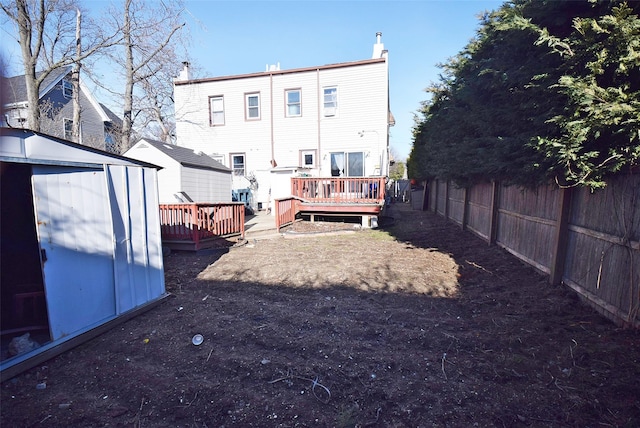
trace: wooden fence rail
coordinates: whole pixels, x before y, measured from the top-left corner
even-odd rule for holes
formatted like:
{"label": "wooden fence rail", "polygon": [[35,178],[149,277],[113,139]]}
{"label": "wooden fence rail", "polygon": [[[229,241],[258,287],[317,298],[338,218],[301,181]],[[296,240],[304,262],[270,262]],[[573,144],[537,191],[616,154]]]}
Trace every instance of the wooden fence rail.
{"label": "wooden fence rail", "polygon": [[279,231],[281,228],[291,224],[296,220],[296,214],[298,213],[301,200],[299,198],[291,197],[286,198],[278,199],[275,202],[275,206],[276,228]]}
{"label": "wooden fence rail", "polygon": [[160,214],[161,231],[163,243],[176,247],[182,244],[184,247],[192,245],[195,250],[201,249],[208,243],[216,239],[234,236],[244,237],[244,226],[245,222],[244,213],[244,203],[240,202],[222,203],[160,204]]}
{"label": "wooden fence rail", "polygon": [[640,173],[615,177],[604,189],[592,193],[587,189],[561,189],[554,185],[544,186],[531,190],[491,183],[478,184],[468,188],[459,188],[449,182],[437,180],[427,183],[422,206],[456,223],[492,244],[496,244],[549,276],[549,282],[553,284],[563,283],[574,290],[601,313],[619,324],[630,325],[640,328]]}

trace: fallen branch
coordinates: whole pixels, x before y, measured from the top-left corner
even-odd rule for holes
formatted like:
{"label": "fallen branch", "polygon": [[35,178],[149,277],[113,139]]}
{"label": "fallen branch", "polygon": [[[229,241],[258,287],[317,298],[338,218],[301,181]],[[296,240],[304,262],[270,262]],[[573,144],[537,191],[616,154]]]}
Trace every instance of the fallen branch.
{"label": "fallen branch", "polygon": [[[286,376],[267,382],[273,384],[282,381],[287,380],[298,379],[307,381],[312,383],[312,387],[311,389],[314,396],[317,400],[327,405],[331,397],[331,393],[329,389],[325,386],[318,382],[318,378],[317,376],[313,379],[308,378],[296,375],[293,374],[291,370],[288,370]],[[316,392],[316,387],[319,387],[326,392],[327,396],[326,400],[321,399]]]}
{"label": "fallen branch", "polygon": [[449,380],[448,379],[445,369],[446,355],[447,355],[446,352],[445,352],[442,357],[441,362],[441,366],[442,370],[445,380]]}

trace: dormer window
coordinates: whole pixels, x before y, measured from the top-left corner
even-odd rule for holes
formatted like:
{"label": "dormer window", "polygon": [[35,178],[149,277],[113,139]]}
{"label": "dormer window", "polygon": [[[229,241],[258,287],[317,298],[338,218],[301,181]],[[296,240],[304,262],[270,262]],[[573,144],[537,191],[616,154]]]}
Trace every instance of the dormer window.
{"label": "dormer window", "polygon": [[63,80],[62,81],[62,88],[63,96],[68,99],[72,98],[73,96],[73,84],[69,81],[65,79]]}

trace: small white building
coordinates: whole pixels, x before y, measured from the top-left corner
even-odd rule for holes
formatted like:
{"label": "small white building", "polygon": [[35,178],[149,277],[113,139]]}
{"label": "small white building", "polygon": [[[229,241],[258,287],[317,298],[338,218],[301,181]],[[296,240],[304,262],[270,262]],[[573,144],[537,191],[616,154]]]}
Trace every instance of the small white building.
{"label": "small white building", "polygon": [[187,62],[179,77],[174,80],[174,91],[177,144],[205,153],[231,168],[233,172],[233,189],[252,189],[253,210],[270,208],[273,198],[291,194],[290,177],[388,177],[389,153],[389,127],[395,124],[390,110],[388,54],[381,40],[381,33],[377,33],[371,58],[356,61],[284,70],[278,66],[267,66],[265,71],[239,75],[192,79]]}
{"label": "small white building", "polygon": [[[2,357],[0,361],[0,371],[3,380],[55,355],[152,305],[166,295],[165,289],[158,201],[156,166],[28,130],[0,128],[0,205],[2,209],[0,220],[0,256],[3,264],[0,272]],[[26,343],[26,347],[12,348],[12,343]]]}
{"label": "small white building", "polygon": [[205,203],[232,202],[232,173],[231,169],[201,152],[195,152],[190,149],[149,139],[143,138],[127,151],[124,156],[163,167],[158,173],[159,202],[163,204],[195,202]]}

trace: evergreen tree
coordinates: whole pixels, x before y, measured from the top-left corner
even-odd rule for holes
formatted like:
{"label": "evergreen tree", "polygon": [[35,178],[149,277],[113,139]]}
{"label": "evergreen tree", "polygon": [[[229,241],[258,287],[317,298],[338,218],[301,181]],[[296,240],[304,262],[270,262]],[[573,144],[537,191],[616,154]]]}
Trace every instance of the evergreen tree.
{"label": "evergreen tree", "polygon": [[543,1],[519,0],[505,4],[498,10],[484,16],[475,39],[459,54],[441,67],[444,71],[439,82],[427,90],[431,97],[423,105],[414,127],[414,144],[408,164],[410,175],[415,178],[438,177],[466,185],[479,180],[494,180],[526,186],[534,186],[553,178],[562,185],[602,186],[604,174],[638,162],[638,85],[640,81],[638,74],[638,16],[630,7],[620,4],[567,1]]}

